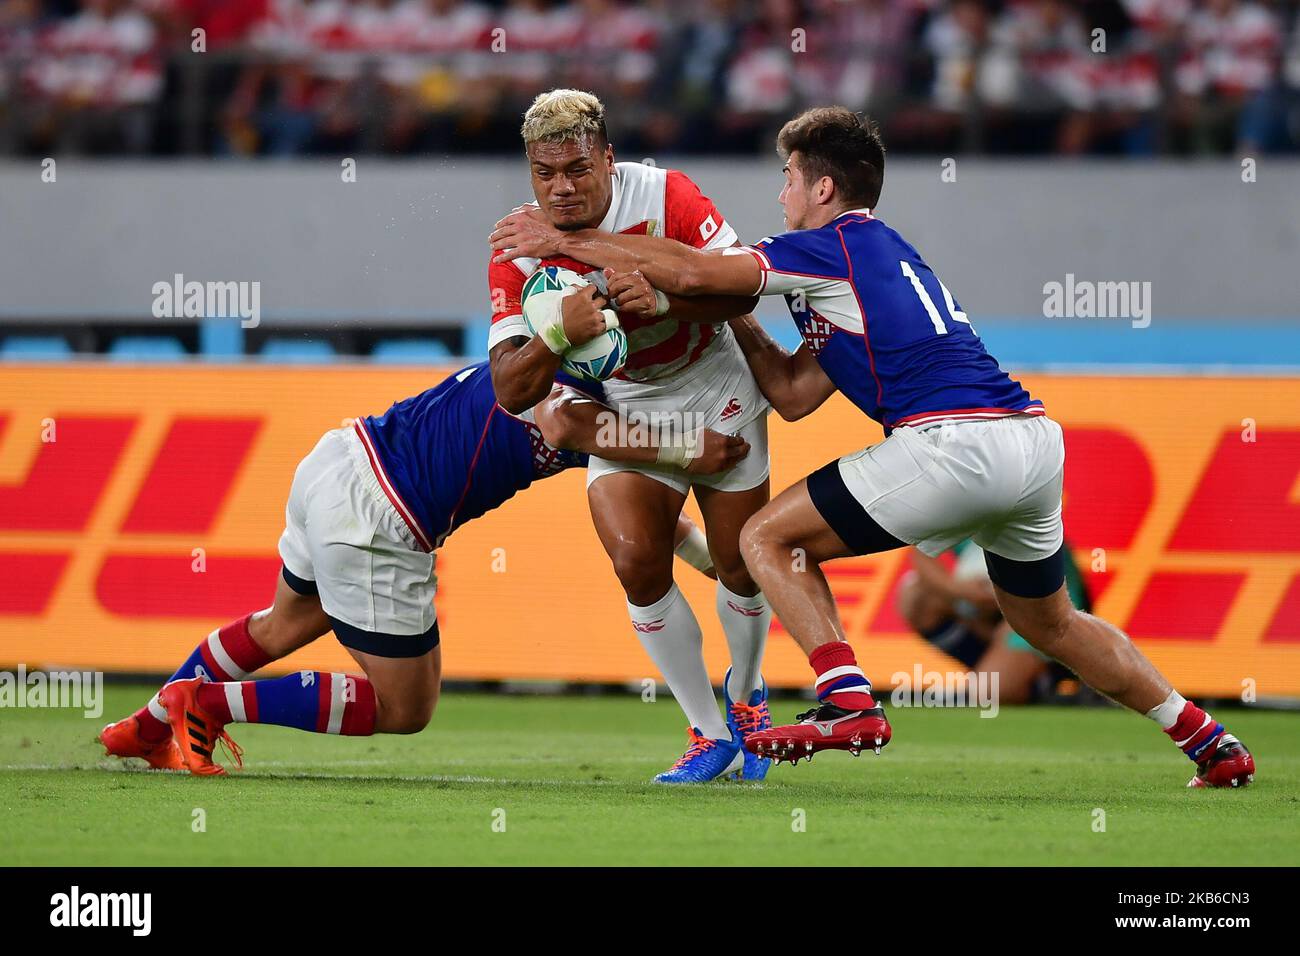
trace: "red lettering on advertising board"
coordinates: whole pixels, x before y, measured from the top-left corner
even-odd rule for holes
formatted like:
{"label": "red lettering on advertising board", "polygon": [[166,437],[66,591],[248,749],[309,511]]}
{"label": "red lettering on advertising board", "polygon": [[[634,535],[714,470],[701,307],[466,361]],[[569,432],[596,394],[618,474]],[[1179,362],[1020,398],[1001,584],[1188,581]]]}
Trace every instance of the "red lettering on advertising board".
{"label": "red lettering on advertising board", "polygon": [[259,419],[185,417],[173,421],[121,530],[127,532],[152,533],[202,533],[211,528],[244,463],[261,424]]}
{"label": "red lettering on advertising board", "polygon": [[1238,430],[1225,432],[1169,544],[1172,550],[1201,551],[1300,552],[1300,502],[1291,496],[1300,475],[1300,430],[1260,430],[1253,442],[1244,442]]}
{"label": "red lettering on advertising board", "polygon": [[[0,484],[0,531],[79,531],[85,528],[122,452],[136,419],[129,417],[55,416],[49,426],[51,440],[43,441],[24,479],[16,484]],[[38,422],[31,422],[32,442],[41,441],[45,426]],[[9,424],[8,415],[0,418],[0,431]]]}
{"label": "red lettering on advertising board", "polygon": [[1214,640],[1245,578],[1244,573],[1156,572],[1151,577],[1127,623],[1127,630],[1136,638],[1154,638]]}

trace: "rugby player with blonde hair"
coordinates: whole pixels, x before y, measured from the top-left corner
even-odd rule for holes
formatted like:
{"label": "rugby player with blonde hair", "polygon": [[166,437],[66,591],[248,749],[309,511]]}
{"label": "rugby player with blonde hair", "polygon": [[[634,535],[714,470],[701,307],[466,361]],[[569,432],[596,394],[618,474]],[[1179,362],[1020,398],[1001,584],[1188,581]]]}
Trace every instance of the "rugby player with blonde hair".
{"label": "rugby player with blonde hair", "polygon": [[[543,249],[507,261],[495,256],[488,266],[493,315],[489,343],[492,379],[501,404],[512,412],[533,406],[550,392],[564,352],[607,331],[603,307],[614,309],[630,343],[624,370],[604,384],[608,402],[630,421],[678,425],[689,432],[705,427],[744,438],[750,451],[736,466],[719,475],[690,474],[681,453],[650,464],[619,462],[592,455],[587,474],[589,505],[598,534],[625,591],[632,627],[689,719],[689,749],[657,782],[702,782],[742,771],[745,778],[762,778],[770,763],[743,750],[743,738],[770,725],[761,662],[772,610],[746,567],[739,546],[740,530],[769,499],[766,415],[769,408],[726,321],[749,312],[756,300],[749,296],[704,296],[687,299],[656,292],[639,272],[595,271],[592,283],[565,296],[551,316],[534,317],[535,337],[523,317],[520,298],[525,281],[539,268],[556,264],[586,275],[591,268]],[[702,251],[737,245],[736,233],[709,199],[684,173],[647,164],[616,162],[600,100],[588,92],[558,88],[539,95],[525,114],[522,133],[536,209],[559,232],[584,229],[673,239]],[[702,656],[702,632],[696,616],[673,580],[674,533],[685,498],[693,488],[704,520],[709,555],[718,580],[715,603],[733,662],[724,679],[725,713],[721,715]]]}

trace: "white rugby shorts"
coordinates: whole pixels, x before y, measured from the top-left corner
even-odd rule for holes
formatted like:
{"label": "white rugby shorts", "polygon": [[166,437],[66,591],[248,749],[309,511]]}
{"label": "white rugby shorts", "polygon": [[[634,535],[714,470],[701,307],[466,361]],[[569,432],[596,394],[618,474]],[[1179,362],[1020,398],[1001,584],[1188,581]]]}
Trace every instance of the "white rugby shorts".
{"label": "white rugby shorts", "polygon": [[[853,500],[886,532],[934,557],[968,537],[990,554],[1017,562],[1037,561],[1054,556],[1063,545],[1061,502],[1065,451],[1061,425],[1044,415],[1014,415],[983,421],[944,422],[921,427],[896,427],[884,441],[837,460],[838,473]],[[827,510],[844,512],[813,497],[826,522],[853,548],[855,532],[853,514],[828,515]]]}
{"label": "white rugby shorts", "polygon": [[628,421],[649,421],[652,433],[660,422],[682,422],[689,429],[704,427],[726,434],[739,434],[751,444],[747,456],[727,471],[712,475],[692,475],[679,468],[647,464],[612,461],[591,455],[587,475],[587,486],[605,475],[629,471],[642,473],[686,495],[693,483],[726,491],[745,491],[760,485],[770,474],[766,417],[770,409],[729,327],[724,326],[716,339],[699,360],[676,373],[644,383],[615,379],[604,382],[606,402]]}
{"label": "white rugby shorts", "polygon": [[336,636],[346,647],[387,657],[421,656],[439,642],[433,599],[436,591],[435,555],[421,548],[413,532],[386,495],[369,460],[361,437],[352,426],[328,431],[297,467],[286,507],[286,526],[278,544],[288,585],[303,594],[318,593],[322,607],[333,623]]}

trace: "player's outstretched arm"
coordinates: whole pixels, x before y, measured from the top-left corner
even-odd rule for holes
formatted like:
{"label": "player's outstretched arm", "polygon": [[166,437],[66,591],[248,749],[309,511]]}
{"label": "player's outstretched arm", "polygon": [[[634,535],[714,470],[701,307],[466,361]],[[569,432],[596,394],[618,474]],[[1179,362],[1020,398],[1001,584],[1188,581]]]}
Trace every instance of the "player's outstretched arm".
{"label": "player's outstretched arm", "polygon": [[654,288],[640,271],[622,272],[607,268],[605,272],[611,306],[621,313],[629,313],[646,318],[653,318],[666,315],[678,321],[699,322],[714,324],[726,321],[748,313],[757,305],[757,296],[706,295],[700,296],[682,296],[666,294]]}
{"label": "player's outstretched arm", "polygon": [[587,453],[611,460],[650,464],[674,465],[694,474],[714,474],[734,466],[748,454],[750,446],[743,438],[706,429],[697,436],[685,436],[662,444],[650,428],[629,423],[609,407],[570,387],[557,385],[547,398],[534,409],[534,418],[546,441],[556,447]]}
{"label": "player's outstretched arm", "polygon": [[801,345],[793,354],[787,351],[769,335],[754,316],[748,315],[731,321],[730,325],[762,392],[783,419],[791,422],[804,417],[822,405],[837,389],[806,345]]}
{"label": "player's outstretched arm", "polygon": [[542,258],[564,256],[602,268],[611,268],[620,273],[641,272],[654,288],[671,295],[694,296],[709,294],[753,297],[762,285],[759,265],[751,255],[701,251],[671,239],[606,233],[596,229],[569,231],[556,230],[537,210],[514,212],[499,222],[489,239],[496,254],[493,262],[505,262],[521,257]]}

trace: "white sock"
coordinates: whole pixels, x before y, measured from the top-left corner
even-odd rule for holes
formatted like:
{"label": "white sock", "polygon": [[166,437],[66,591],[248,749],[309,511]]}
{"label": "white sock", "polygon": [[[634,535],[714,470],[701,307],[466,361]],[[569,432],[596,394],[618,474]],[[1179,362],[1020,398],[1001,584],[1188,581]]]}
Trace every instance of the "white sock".
{"label": "white sock", "polygon": [[734,594],[719,580],[716,590],[716,607],[730,652],[732,664],[727,690],[733,701],[747,703],[751,694],[761,686],[761,665],[772,615],[771,608],[761,591],[750,598]]}
{"label": "white sock", "polygon": [[1180,717],[1187,701],[1174,689],[1163,702],[1145,713],[1147,717],[1156,721],[1165,730],[1173,727]]}
{"label": "white sock", "polygon": [[702,631],[692,610],[675,583],[665,596],[650,606],[643,607],[628,603],[628,610],[639,640],[659,670],[692,726],[698,729],[704,736],[715,739],[730,739],[730,734],[722,718],[702,656]]}

